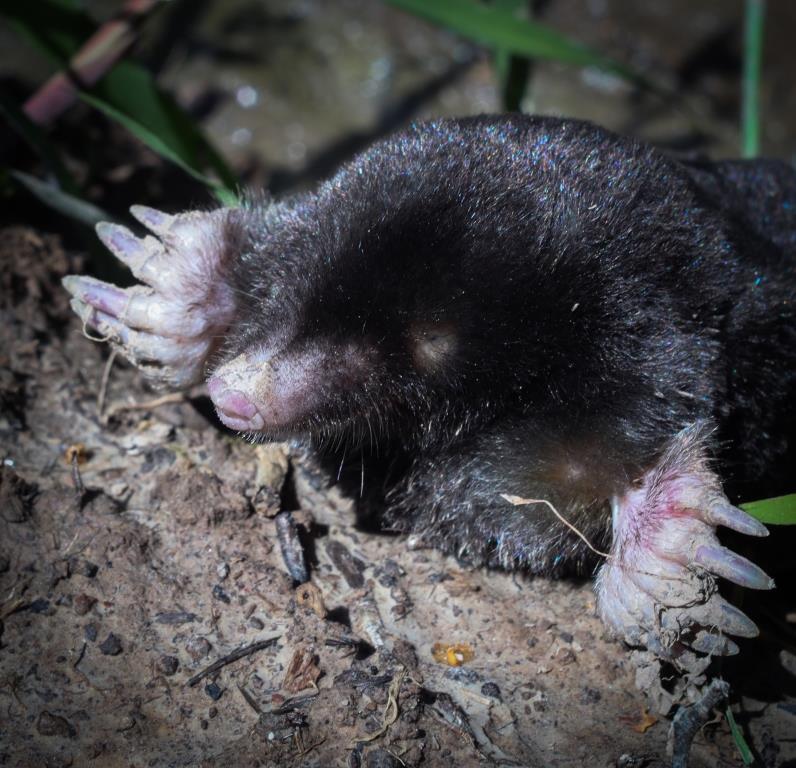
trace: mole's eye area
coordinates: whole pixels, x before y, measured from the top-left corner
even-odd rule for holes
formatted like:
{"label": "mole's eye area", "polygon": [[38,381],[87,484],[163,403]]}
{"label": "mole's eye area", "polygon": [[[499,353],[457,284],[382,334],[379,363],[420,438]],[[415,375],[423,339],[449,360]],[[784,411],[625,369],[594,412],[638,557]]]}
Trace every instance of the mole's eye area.
{"label": "mole's eye area", "polygon": [[442,372],[452,362],[459,345],[457,333],[451,323],[416,323],[410,329],[409,337],[410,351],[414,365],[421,372],[432,374]]}

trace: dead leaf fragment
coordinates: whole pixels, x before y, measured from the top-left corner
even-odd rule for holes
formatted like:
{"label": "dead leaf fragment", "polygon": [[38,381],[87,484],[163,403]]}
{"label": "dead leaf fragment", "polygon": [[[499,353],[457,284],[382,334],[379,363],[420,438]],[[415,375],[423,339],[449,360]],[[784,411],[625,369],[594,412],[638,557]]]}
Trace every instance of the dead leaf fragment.
{"label": "dead leaf fragment", "polygon": [[317,665],[317,657],[312,648],[307,646],[298,646],[294,652],[286,671],[285,677],[282,684],[282,690],[291,693],[295,693],[314,687],[317,680],[322,672]]}

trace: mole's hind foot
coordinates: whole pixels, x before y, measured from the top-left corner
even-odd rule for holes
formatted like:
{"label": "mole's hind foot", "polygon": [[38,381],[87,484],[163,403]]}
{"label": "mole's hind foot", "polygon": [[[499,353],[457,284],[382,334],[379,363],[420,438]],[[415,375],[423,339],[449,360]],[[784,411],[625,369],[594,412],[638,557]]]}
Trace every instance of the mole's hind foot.
{"label": "mole's hind foot", "polygon": [[233,297],[221,274],[224,257],[223,229],[228,209],[209,212],[189,212],[173,216],[142,206],[132,206],[131,213],[154,234],[139,239],[123,226],[103,222],[97,226],[98,236],[114,255],[143,283],[124,289],[87,276],[67,276],[62,283],[73,296],[72,306],[83,322],[113,344],[152,380],[178,388],[185,387],[202,380],[206,360],[219,344],[234,311]]}
{"label": "mole's hind foot", "polygon": [[721,546],[714,531],[718,524],[749,535],[767,536],[765,526],[730,504],[721,489],[719,480],[706,464],[701,429],[697,426],[682,431],[655,469],[645,475],[640,484],[612,501],[614,538],[608,562],[602,567],[597,584],[600,613],[607,624],[632,645],[644,645],[661,657],[687,662],[688,654],[732,655],[739,649],[726,635],[749,637],[758,634],[754,623],[717,593],[716,576],[752,589],[771,589],[774,582],[754,564]]}

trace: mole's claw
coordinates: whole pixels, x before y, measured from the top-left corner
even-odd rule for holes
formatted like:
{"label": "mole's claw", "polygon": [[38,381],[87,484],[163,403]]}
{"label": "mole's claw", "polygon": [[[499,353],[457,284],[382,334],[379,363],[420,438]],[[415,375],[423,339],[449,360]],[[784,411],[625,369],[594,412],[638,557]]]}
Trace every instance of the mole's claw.
{"label": "mole's claw", "polygon": [[707,632],[700,632],[693,640],[688,643],[690,647],[699,652],[712,655],[720,655],[727,656],[736,655],[739,651],[737,644],[730,639],[723,636],[714,634]]}
{"label": "mole's claw", "polygon": [[139,205],[134,205],[129,209],[133,217],[153,233],[161,237],[169,232],[176,217],[147,206]]}
{"label": "mole's claw", "polygon": [[138,263],[145,254],[143,243],[125,227],[114,223],[106,222],[101,222],[96,225],[95,229],[99,238],[113,254],[128,266]]}
{"label": "mole's claw", "polygon": [[720,499],[708,507],[704,515],[707,522],[723,526],[744,534],[753,536],[764,537],[769,535],[768,529],[763,524],[740,509],[732,505],[725,499]]}
{"label": "mole's claw", "polygon": [[765,527],[729,503],[703,453],[703,431],[698,424],[679,433],[657,466],[650,469],[634,486],[612,500],[614,538],[609,557],[599,573],[597,584],[600,615],[629,643],[637,645],[639,636],[649,650],[676,663],[681,670],[697,671],[699,656],[732,655],[738,651],[736,644],[724,636],[755,637],[759,632],[753,621],[718,594],[716,578],[723,578],[752,589],[772,589],[775,582],[758,566],[720,545],[714,526],[721,525],[752,535],[766,535]]}
{"label": "mole's claw", "polygon": [[62,283],[65,289],[77,299],[109,314],[117,317],[123,314],[124,310],[130,299],[127,293],[122,289],[87,276],[75,276],[71,275],[63,278]]}
{"label": "mole's claw", "polygon": [[72,309],[81,319],[85,325],[98,331],[106,338],[102,340],[107,340],[124,345],[128,343],[130,330],[116,318],[93,306],[74,298],[69,302]]}
{"label": "mole's claw", "polygon": [[696,563],[702,566],[710,572],[739,585],[752,589],[772,589],[775,585],[773,580],[761,569],[746,559],[721,546],[714,546],[702,545],[697,548],[694,559]]}
{"label": "mole's claw", "polygon": [[737,637],[751,638],[759,635],[759,630],[753,621],[747,617],[744,613],[726,600],[719,593],[714,593],[707,602],[701,605],[694,606],[691,611],[691,618],[701,626],[714,629]]}
{"label": "mole's claw", "polygon": [[163,245],[154,237],[148,236],[142,239],[138,238],[126,228],[120,225],[101,221],[95,228],[99,238],[113,254],[129,268],[135,277],[151,285],[155,285],[163,279],[163,270],[157,268],[156,264],[165,252]]}

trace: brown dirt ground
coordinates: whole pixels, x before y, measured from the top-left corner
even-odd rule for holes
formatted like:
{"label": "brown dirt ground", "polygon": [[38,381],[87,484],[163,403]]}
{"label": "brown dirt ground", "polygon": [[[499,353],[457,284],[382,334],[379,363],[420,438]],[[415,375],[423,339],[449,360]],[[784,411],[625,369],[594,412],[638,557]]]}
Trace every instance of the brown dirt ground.
{"label": "brown dirt ground", "polygon": [[[110,371],[102,418],[97,399],[108,350],[85,339],[60,287],[59,276],[83,267],[51,236],[18,227],[0,232],[0,654],[0,766],[476,766],[664,766],[668,720],[645,714],[646,698],[635,686],[636,667],[625,648],[608,638],[595,614],[591,584],[527,579],[515,574],[467,570],[435,551],[410,550],[405,538],[356,530],[351,506],[302,453],[283,445],[253,447],[221,431],[201,393],[147,407],[133,406],[158,396],[145,390],[133,370],[118,362]],[[746,698],[740,701],[747,733],[764,765],[785,765],[793,758],[793,705]],[[294,587],[277,542],[274,515],[295,495],[296,518],[311,562],[311,586]],[[698,734],[692,753],[694,766],[741,765],[726,723],[720,719]],[[433,658],[436,643],[467,645],[473,656],[458,667]],[[190,678],[237,649],[274,639],[193,684]],[[796,656],[776,650],[775,673],[794,680]],[[69,464],[76,457],[80,480]]]}

